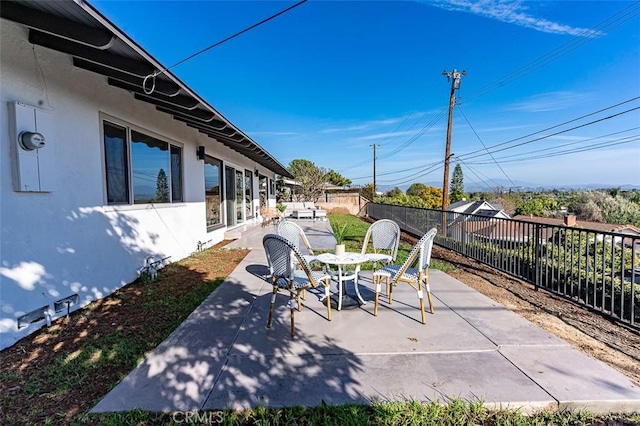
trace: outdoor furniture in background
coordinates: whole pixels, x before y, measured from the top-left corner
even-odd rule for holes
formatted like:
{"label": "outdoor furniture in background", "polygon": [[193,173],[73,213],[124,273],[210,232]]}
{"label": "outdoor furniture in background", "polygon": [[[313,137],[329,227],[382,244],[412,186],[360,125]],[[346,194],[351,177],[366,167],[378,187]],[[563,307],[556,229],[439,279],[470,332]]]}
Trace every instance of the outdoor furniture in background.
{"label": "outdoor furniture in background", "polygon": [[309,287],[315,288],[320,284],[324,286],[324,291],[327,307],[327,319],[331,322],[330,289],[330,283],[331,277],[323,272],[312,271],[297,247],[288,240],[278,235],[269,234],[263,237],[263,243],[269,267],[269,279],[273,287],[267,324],[267,328],[271,328],[274,308],[277,293],[281,290],[288,292],[289,296],[288,306],[290,310],[291,326],[291,337],[295,334],[294,311],[296,308],[301,311],[300,294]]}
{"label": "outdoor furniture in background", "polygon": [[[370,225],[366,232],[362,248],[362,254],[368,257],[369,261],[373,261],[373,269],[375,270],[378,262],[387,265],[395,262],[399,244],[401,231],[399,225],[394,221],[387,219],[382,219],[376,221]],[[373,252],[369,252],[369,246],[371,242]]]}
{"label": "outdoor furniture in background", "polygon": [[[424,304],[424,294],[422,288],[424,284],[429,301],[430,311],[433,315],[434,312],[428,279],[428,272],[433,244],[437,232],[437,228],[432,228],[418,241],[411,251],[409,255],[402,265],[389,265],[373,272],[373,282],[375,286],[375,295],[374,316],[378,313],[379,296],[382,278],[386,281],[389,300],[389,304],[392,304],[393,298],[393,287],[400,282],[406,282],[416,290],[419,298],[422,323],[426,323]],[[417,263],[417,267],[413,266]]]}
{"label": "outdoor furniture in background", "polygon": [[[361,264],[367,262],[368,258],[360,253],[354,253],[349,252],[339,255],[331,253],[322,253],[317,256],[317,260],[329,266],[328,269],[332,279],[336,279],[338,283],[338,291],[337,310],[341,310],[343,306],[343,298],[350,302],[350,298],[347,296],[345,281],[353,280],[356,295],[358,299],[355,303],[348,303],[348,307],[366,304],[359,293],[358,284],[358,276]],[[331,273],[330,266],[334,266],[338,269],[335,273]],[[350,266],[356,268],[352,271],[348,269]]]}
{"label": "outdoor furniture in background", "polygon": [[284,214],[284,218],[291,218],[302,219],[306,218],[311,219],[315,219],[319,218],[325,220],[326,220],[326,211],[319,208],[315,206],[314,202],[285,202],[281,203],[286,207]]}
{"label": "outdoor furniture in background", "polygon": [[278,223],[280,218],[280,214],[278,210],[274,209],[270,209],[265,207],[260,207],[260,214],[262,218],[262,228],[268,224],[274,224]]}
{"label": "outdoor furniture in background", "polygon": [[314,220],[321,220],[326,221],[327,213],[326,211],[318,208],[317,208],[313,210],[313,216]]}
{"label": "outdoor furniture in background", "polygon": [[300,250],[300,242],[301,240],[308,254],[302,255],[306,262],[310,264],[316,261],[317,259],[311,246],[302,228],[294,222],[290,220],[285,220],[278,223],[277,234],[290,241],[294,246]]}

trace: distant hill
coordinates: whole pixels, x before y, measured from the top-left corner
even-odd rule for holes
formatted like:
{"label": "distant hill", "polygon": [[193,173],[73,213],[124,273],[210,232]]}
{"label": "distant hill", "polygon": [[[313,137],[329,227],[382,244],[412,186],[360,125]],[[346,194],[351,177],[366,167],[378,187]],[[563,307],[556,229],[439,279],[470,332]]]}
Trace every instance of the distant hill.
{"label": "distant hill", "polygon": [[[507,192],[510,188],[512,191],[531,192],[538,192],[556,190],[562,191],[577,190],[592,190],[610,188],[619,188],[622,190],[640,190],[640,185],[626,184],[617,185],[597,183],[566,185],[540,185],[532,182],[514,181],[516,187],[512,186],[510,182],[504,179],[496,179],[488,182],[487,185],[481,185],[471,182],[465,182],[465,192],[491,192],[499,185],[503,187]],[[442,188],[442,181],[438,182],[430,181],[432,182],[421,182],[428,186],[433,186],[438,188]],[[410,185],[410,183],[399,187],[405,192]],[[387,191],[393,188],[380,188],[381,191]]]}

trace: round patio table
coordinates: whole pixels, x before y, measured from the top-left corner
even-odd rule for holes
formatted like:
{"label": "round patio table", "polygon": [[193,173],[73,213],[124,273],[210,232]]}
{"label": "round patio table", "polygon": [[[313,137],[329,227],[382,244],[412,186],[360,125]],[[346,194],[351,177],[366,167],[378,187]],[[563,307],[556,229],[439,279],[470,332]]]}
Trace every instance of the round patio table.
{"label": "round patio table", "polygon": [[[359,293],[358,284],[358,276],[361,264],[370,260],[367,256],[360,253],[351,252],[347,252],[340,255],[329,253],[323,253],[316,256],[318,261],[329,266],[329,272],[332,278],[338,282],[338,291],[337,310],[340,311],[343,307],[343,299],[345,299],[344,303],[344,307],[353,307],[366,304]],[[358,300],[354,301],[347,295],[345,282],[352,280],[354,283],[355,293]],[[331,271],[331,266],[335,266],[338,271]],[[348,266],[355,266],[354,270],[350,270]]]}

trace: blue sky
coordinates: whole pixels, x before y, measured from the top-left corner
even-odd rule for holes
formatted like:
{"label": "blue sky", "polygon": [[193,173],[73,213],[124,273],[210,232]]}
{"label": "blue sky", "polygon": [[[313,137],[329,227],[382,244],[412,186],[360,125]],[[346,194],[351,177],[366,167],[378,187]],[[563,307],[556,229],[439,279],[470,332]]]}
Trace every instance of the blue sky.
{"label": "blue sky", "polygon": [[[640,185],[640,40],[640,3],[623,1],[392,1],[331,1],[311,0],[248,32],[170,70],[221,113],[285,165],[295,158],[311,159],[317,166],[333,169],[361,185],[373,181],[373,144],[377,144],[377,184],[380,191],[417,182],[442,185],[450,84],[442,71],[465,70],[453,116],[451,169],[460,161],[467,185],[489,190],[500,184],[506,187],[523,183],[558,187],[581,184]],[[280,1],[90,1],[94,6],[167,67],[296,3]]]}

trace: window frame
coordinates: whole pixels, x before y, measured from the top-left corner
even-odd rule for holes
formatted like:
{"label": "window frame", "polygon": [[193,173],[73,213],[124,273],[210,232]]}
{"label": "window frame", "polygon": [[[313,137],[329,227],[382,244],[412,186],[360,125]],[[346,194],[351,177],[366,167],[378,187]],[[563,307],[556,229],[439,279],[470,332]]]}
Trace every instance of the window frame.
{"label": "window frame", "polygon": [[[118,118],[101,113],[99,121],[100,125],[100,130],[102,161],[102,170],[103,202],[105,206],[112,208],[144,208],[150,205],[157,207],[173,207],[185,204],[185,181],[184,177],[185,169],[185,144],[168,137]],[[167,144],[168,180],[170,184],[169,193],[170,201],[166,203],[136,203],[135,198],[133,176],[132,139],[132,132],[136,132]],[[109,202],[107,183],[108,177],[106,165],[105,124],[109,124],[116,127],[124,128],[126,137],[125,143],[126,147],[125,152],[126,156],[127,202]],[[179,173],[180,191],[183,199],[174,201],[174,191],[173,182],[174,178],[172,158],[174,148],[179,150],[180,154],[180,168]]]}

